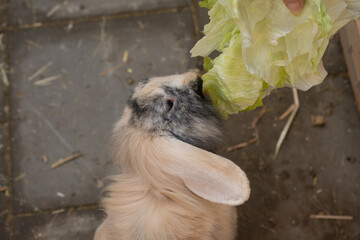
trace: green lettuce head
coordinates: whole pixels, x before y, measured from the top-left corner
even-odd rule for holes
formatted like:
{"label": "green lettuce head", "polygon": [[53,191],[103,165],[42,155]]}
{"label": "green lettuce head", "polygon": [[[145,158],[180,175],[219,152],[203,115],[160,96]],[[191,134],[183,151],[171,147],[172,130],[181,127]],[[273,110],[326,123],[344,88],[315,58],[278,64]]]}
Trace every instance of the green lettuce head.
{"label": "green lettuce head", "polygon": [[[299,16],[293,15],[281,0],[206,0],[198,4],[209,9],[210,22],[204,28],[204,37],[200,39],[191,51],[192,56],[205,56],[204,67],[207,73],[203,75],[204,85],[203,91],[210,95],[214,104],[224,117],[242,111],[250,110],[262,105],[262,98],[269,94],[273,89],[285,87],[294,87],[301,90],[307,90],[311,87],[322,82],[327,74],[321,60],[331,37],[343,26],[348,22],[360,16],[360,0],[306,0],[304,8]],[[212,60],[208,56],[215,51],[221,52],[219,56]]]}

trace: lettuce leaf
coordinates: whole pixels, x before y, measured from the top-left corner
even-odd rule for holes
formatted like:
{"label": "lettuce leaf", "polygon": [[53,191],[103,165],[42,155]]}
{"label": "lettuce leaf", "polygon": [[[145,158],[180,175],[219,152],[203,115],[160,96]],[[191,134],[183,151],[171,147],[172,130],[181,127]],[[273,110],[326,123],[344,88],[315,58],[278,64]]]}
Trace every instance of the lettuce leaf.
{"label": "lettuce leaf", "polygon": [[210,23],[205,26],[203,32],[206,36],[201,39],[198,42],[191,51],[192,56],[201,56],[205,57],[215,50],[219,48],[224,38],[225,37],[234,30],[235,26],[230,17],[226,13],[225,9],[217,2],[214,7],[209,11]]}
{"label": "lettuce leaf", "polygon": [[[299,16],[295,16],[287,9],[282,0],[206,0],[199,5],[209,8],[210,22],[204,28],[204,37],[200,39],[191,51],[192,56],[201,56],[206,57],[205,66],[207,73],[203,75],[204,83],[204,92],[210,95],[214,104],[223,116],[253,109],[262,104],[262,98],[269,94],[273,89],[285,87],[294,87],[302,90],[306,90],[322,82],[327,74],[321,60],[332,35],[348,22],[360,16],[360,0],[306,0],[304,8]],[[220,52],[219,56],[213,60],[207,57],[214,51]]]}
{"label": "lettuce leaf", "polygon": [[212,68],[205,74],[202,77],[204,81],[203,87],[205,92],[211,96],[215,104],[223,116],[227,116],[228,113],[238,112],[250,107],[256,103],[261,94],[261,92],[263,85],[263,80],[257,76],[248,72],[241,54],[241,36],[238,32],[231,40],[228,47],[225,48],[223,53],[212,61]]}
{"label": "lettuce leaf", "polygon": [[210,9],[214,6],[217,1],[218,0],[205,0],[201,2],[199,2],[199,6],[205,8]]}

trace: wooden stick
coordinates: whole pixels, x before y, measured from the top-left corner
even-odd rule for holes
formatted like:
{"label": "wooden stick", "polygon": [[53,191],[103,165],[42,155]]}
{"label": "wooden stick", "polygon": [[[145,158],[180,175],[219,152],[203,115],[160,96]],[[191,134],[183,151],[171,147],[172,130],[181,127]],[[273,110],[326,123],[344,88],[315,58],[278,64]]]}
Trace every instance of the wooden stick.
{"label": "wooden stick", "polygon": [[309,216],[311,217],[309,218],[314,219],[320,219],[337,220],[353,220],[353,216],[337,215],[329,215],[317,214],[313,214]]}
{"label": "wooden stick", "polygon": [[62,159],[61,159],[55,163],[51,165],[51,167],[49,168],[54,169],[68,162],[78,158],[84,156],[83,154],[79,153],[78,154],[74,154],[66,158]]}
{"label": "wooden stick", "polygon": [[360,45],[358,44],[360,39],[360,20],[355,20],[357,21],[352,21],[347,24],[340,32],[340,37],[342,45],[343,52],[345,57],[346,63],[352,86],[359,113],[360,113],[360,71],[359,67],[360,61],[360,54],[359,56]]}

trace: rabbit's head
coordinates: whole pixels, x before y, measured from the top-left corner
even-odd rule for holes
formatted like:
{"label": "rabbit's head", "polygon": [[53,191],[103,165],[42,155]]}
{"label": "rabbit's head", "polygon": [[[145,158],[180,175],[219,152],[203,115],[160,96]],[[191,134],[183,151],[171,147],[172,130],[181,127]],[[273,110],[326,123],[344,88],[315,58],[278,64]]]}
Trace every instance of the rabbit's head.
{"label": "rabbit's head", "polygon": [[146,181],[151,182],[158,189],[173,194],[169,189],[169,184],[178,184],[177,180],[166,181],[172,177],[179,180],[195,194],[205,199],[213,202],[231,205],[239,205],[248,199],[250,192],[249,182],[245,174],[239,167],[229,160],[212,153],[217,143],[220,132],[221,119],[209,100],[202,94],[202,81],[197,74],[189,72],[184,74],[153,78],[139,84],[130,98],[122,118],[115,127],[112,144],[113,156],[115,161],[119,163],[124,173],[135,173]]}
{"label": "rabbit's head", "polygon": [[164,77],[151,78],[150,80],[140,83],[136,88],[134,93],[129,100],[128,106],[131,110],[132,114],[129,124],[146,131],[149,134],[159,136],[168,135],[195,146],[206,150],[213,151],[219,138],[220,132],[221,119],[208,98],[203,95],[202,88],[202,79],[195,73],[189,72],[181,75],[175,75]]}

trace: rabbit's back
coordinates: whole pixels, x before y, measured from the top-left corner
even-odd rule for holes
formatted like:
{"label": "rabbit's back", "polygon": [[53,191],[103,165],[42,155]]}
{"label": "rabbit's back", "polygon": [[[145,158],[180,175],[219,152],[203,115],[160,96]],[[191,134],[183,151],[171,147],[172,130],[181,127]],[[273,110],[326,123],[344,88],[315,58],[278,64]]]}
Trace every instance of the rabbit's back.
{"label": "rabbit's back", "polygon": [[[186,192],[178,193],[170,198],[156,192],[141,184],[141,181],[134,176],[114,183],[111,188],[116,189],[109,201],[105,201],[105,205],[108,210],[108,216],[106,220],[98,230],[94,240],[150,240],[189,239],[203,240],[216,239],[229,240],[234,239],[236,226],[236,220],[237,216],[235,207],[217,204],[198,198],[194,199],[193,195],[188,197]],[[140,191],[145,194],[139,194]]]}

